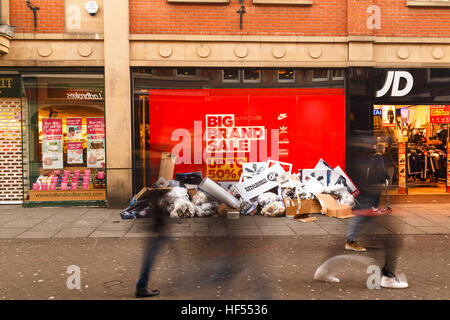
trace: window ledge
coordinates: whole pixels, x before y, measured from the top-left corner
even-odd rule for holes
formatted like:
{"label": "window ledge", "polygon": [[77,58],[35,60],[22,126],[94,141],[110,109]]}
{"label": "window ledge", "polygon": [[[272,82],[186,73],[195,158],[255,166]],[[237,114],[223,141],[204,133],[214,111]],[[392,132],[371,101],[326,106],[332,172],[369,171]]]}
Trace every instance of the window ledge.
{"label": "window ledge", "polygon": [[229,0],[168,0],[169,3],[210,3],[215,4],[219,3],[220,4],[225,3],[229,3]]}
{"label": "window ledge", "polygon": [[273,4],[292,5],[312,5],[313,1],[314,0],[252,0],[253,4]]}
{"label": "window ledge", "polygon": [[414,7],[437,7],[435,6],[444,7],[450,7],[450,1],[438,0],[425,1],[421,0],[407,0],[407,6]]}

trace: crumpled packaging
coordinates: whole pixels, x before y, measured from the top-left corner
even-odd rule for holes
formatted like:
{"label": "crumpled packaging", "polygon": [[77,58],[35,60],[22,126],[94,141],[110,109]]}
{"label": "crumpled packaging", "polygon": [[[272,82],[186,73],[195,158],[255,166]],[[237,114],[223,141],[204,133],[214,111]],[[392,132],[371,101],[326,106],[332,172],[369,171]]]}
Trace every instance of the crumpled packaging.
{"label": "crumpled packaging", "polygon": [[192,197],[192,202],[196,208],[196,215],[200,217],[202,217],[209,216],[217,212],[217,208],[219,204],[218,202],[205,192],[198,190]]}
{"label": "crumpled packaging", "polygon": [[217,212],[217,208],[218,204],[217,202],[206,202],[196,206],[196,210],[197,216],[201,217],[210,216]]}
{"label": "crumpled packaging", "polygon": [[304,182],[304,191],[311,194],[316,193],[324,193],[326,189],[316,178],[312,177],[308,177]]}
{"label": "crumpled packaging", "polygon": [[355,204],[355,200],[352,194],[350,194],[345,186],[341,184],[337,184],[331,187],[327,188],[326,187],[325,193],[332,194],[338,197],[338,203],[343,205],[352,206],[352,208]]}
{"label": "crumpled packaging", "polygon": [[196,213],[196,208],[189,200],[181,199],[183,198],[180,198],[176,199],[173,205],[173,209],[171,205],[172,210],[170,212],[170,217],[173,218],[187,218],[194,217]]}
{"label": "crumpled packaging", "polygon": [[264,206],[261,212],[262,215],[267,216],[276,217],[284,215],[285,211],[285,207],[283,203],[280,201],[276,201]]}
{"label": "crumpled packaging", "polygon": [[257,201],[251,202],[246,200],[242,198],[239,199],[240,203],[240,214],[248,214],[253,215],[256,213],[258,205],[258,203]]}
{"label": "crumpled packaging", "polygon": [[280,200],[278,195],[274,193],[270,192],[265,192],[267,193],[264,193],[259,196],[258,197],[258,202],[261,207],[265,207],[267,205]]}
{"label": "crumpled packaging", "polygon": [[[170,213],[172,218],[172,213],[176,209],[178,210],[186,207],[188,203],[192,205],[189,200],[189,195],[187,189],[179,187],[175,187],[168,192],[160,199],[158,204],[160,209],[164,212]],[[195,207],[194,209],[194,215],[195,213]],[[174,205],[177,203],[177,206]]]}

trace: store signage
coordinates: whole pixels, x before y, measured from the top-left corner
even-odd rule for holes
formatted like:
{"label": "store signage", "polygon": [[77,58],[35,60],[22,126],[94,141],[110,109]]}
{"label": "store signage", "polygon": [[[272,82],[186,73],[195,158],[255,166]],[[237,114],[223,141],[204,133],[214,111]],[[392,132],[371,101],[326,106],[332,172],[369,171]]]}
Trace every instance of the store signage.
{"label": "store signage", "polygon": [[398,157],[399,161],[398,170],[398,179],[399,177],[398,192],[401,194],[407,194],[407,184],[406,163],[406,143],[402,142],[403,143],[399,143],[398,150]]}
{"label": "store signage", "polygon": [[42,134],[43,138],[42,143],[42,160],[44,169],[59,169],[63,168],[63,160],[62,131],[62,118],[43,118],[42,121]]}
{"label": "store signage", "polygon": [[[344,90],[338,89],[271,88],[267,89],[149,89],[149,123],[151,180],[157,181],[162,152],[169,152],[177,156],[174,173],[201,172],[203,176],[216,181],[239,181],[243,167],[241,161],[245,158],[247,162],[265,162],[269,159],[295,164],[296,169],[311,168],[326,154],[328,162],[335,166],[345,167],[345,99]],[[273,106],[283,104],[282,112]],[[277,120],[281,114],[282,121]]]}
{"label": "store signage", "polygon": [[89,92],[79,91],[73,91],[69,92],[66,92],[66,98],[72,100],[86,100],[88,101],[93,100],[97,100],[101,101],[104,99],[102,93],[103,92],[93,92],[87,91]]}
{"label": "store signage", "polygon": [[[382,97],[386,95],[392,86],[391,97],[401,97],[405,96],[412,90],[414,82],[413,76],[409,72],[405,71],[388,71],[385,82],[383,88],[376,92],[376,98]],[[400,79],[406,79],[406,84],[404,88],[400,89]]]}
{"label": "store signage", "polygon": [[105,125],[104,118],[91,118],[86,118],[87,128],[87,164],[88,168],[100,168],[104,167],[105,161]]}
{"label": "store signage", "polygon": [[382,116],[382,109],[374,109],[373,111],[373,115],[376,116]]}
{"label": "store signage", "polygon": [[1,76],[0,79],[0,97],[5,98],[20,97],[20,77],[18,76]]}
{"label": "store signage", "polygon": [[450,123],[450,105],[431,105],[430,108],[430,122],[433,123]]}
{"label": "store signage", "polygon": [[385,127],[395,127],[396,125],[396,109],[394,105],[383,105],[382,108],[382,126]]}

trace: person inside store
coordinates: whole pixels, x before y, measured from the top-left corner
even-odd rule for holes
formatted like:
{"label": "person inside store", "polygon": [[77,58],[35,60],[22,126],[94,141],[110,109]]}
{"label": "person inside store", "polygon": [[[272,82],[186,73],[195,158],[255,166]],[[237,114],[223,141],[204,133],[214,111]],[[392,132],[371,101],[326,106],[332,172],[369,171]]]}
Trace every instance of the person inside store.
{"label": "person inside store", "polygon": [[430,140],[434,140],[437,141],[436,147],[442,150],[446,150],[447,146],[448,136],[448,126],[449,125],[445,124],[436,132],[436,135],[432,137],[430,137]]}
{"label": "person inside store", "polygon": [[390,124],[393,124],[395,119],[395,117],[394,112],[392,107],[390,108],[389,109],[387,113],[388,119]]}
{"label": "person inside store", "polygon": [[[391,211],[390,208],[380,209],[379,206],[380,196],[390,177],[387,173],[383,156],[385,152],[385,145],[382,143],[377,143],[375,149],[375,154],[368,164],[367,169],[367,183],[362,190],[361,194],[358,198],[358,202],[357,206],[353,212],[355,215],[350,222],[345,247],[346,250],[365,252],[366,248],[359,245],[356,241],[356,237],[362,226],[369,223],[374,224],[377,222],[379,226],[382,221],[376,219],[382,219]],[[381,286],[388,288],[404,288],[408,287],[408,283],[395,276],[394,271],[396,266],[397,256],[402,243],[400,238],[390,235],[381,235],[379,239],[384,249],[385,257],[382,272]]]}

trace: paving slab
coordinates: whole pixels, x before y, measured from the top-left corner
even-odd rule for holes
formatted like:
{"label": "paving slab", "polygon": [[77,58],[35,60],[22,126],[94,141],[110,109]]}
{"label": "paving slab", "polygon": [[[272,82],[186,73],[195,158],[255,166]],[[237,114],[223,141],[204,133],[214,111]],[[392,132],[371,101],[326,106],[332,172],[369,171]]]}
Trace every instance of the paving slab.
{"label": "paving slab", "polygon": [[132,221],[125,221],[116,223],[107,221],[105,222],[104,222],[98,226],[97,230],[102,231],[107,231],[112,230],[110,231],[116,230],[120,231],[121,230],[128,231],[133,225]]}
{"label": "paving slab", "polygon": [[29,229],[30,228],[1,228],[0,226],[0,238],[4,239],[7,238],[14,238]]}
{"label": "paving slab", "polygon": [[95,231],[95,228],[76,228],[70,227],[68,228],[64,228],[56,233],[51,237],[55,238],[74,238],[87,237]]}
{"label": "paving slab", "polygon": [[30,228],[39,223],[43,221],[42,219],[21,218],[18,218],[5,223],[0,227],[5,228],[22,228],[20,227],[26,228]]}
{"label": "paving slab", "polygon": [[50,238],[58,231],[31,231],[29,230],[22,233],[16,237],[20,239],[25,238],[31,239],[32,238],[36,239],[40,238],[42,239],[46,238]]}
{"label": "paving slab", "polygon": [[285,235],[289,235],[294,236],[295,234],[293,230],[287,226],[272,226],[274,227],[266,226],[260,226],[261,232],[266,236],[279,235],[283,236]]}
{"label": "paving slab", "polygon": [[99,231],[97,230],[92,233],[91,233],[89,237],[92,238],[108,238],[108,237],[112,238],[116,238],[123,237],[126,233],[126,231]]}
{"label": "paving slab", "polygon": [[79,219],[74,221],[73,220],[70,224],[70,227],[77,228],[85,227],[88,228],[96,228],[100,226],[100,225],[104,223],[104,220],[96,219]]}
{"label": "paving slab", "polygon": [[66,221],[63,221],[49,222],[45,220],[40,223],[36,225],[29,229],[29,231],[38,232],[46,232],[59,231],[69,225],[70,222]]}
{"label": "paving slab", "polygon": [[441,226],[419,226],[416,228],[428,234],[450,234],[450,228],[445,227]]}

